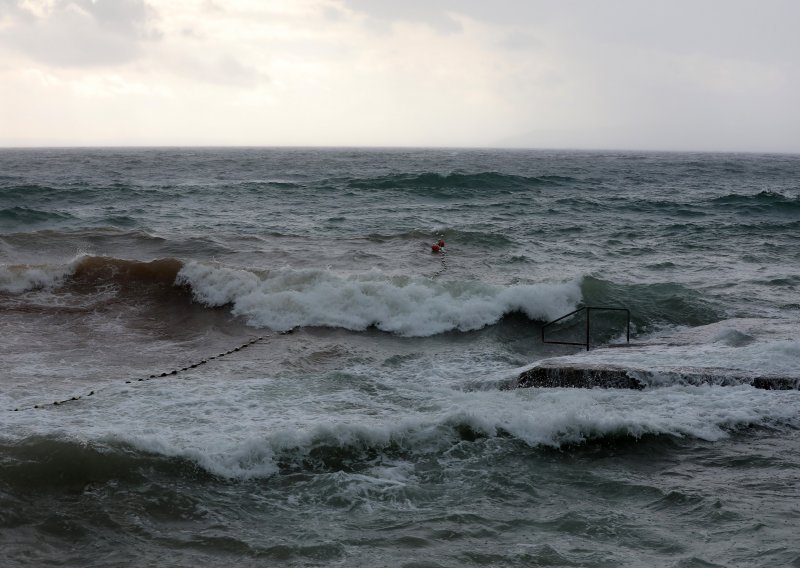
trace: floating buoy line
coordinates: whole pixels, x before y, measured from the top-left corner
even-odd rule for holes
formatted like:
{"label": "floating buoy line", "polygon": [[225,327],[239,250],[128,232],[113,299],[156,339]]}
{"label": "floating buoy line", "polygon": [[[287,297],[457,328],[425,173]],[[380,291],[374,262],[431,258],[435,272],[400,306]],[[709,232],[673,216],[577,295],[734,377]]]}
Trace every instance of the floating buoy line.
{"label": "floating buoy line", "polygon": [[[134,380],[129,378],[123,382],[126,384],[130,384],[138,382],[144,382],[156,379],[172,377],[184,372],[201,366],[209,363],[214,360],[220,359],[237,352],[239,352],[248,347],[269,338],[271,336],[259,336],[222,353],[204,358],[197,362],[178,369],[163,372],[159,374],[151,374],[147,377],[142,377]],[[76,395],[65,399],[52,402],[23,407],[16,407],[9,410],[15,412],[27,410],[41,409],[61,405],[93,396],[97,393],[109,387],[105,387],[102,389],[94,389],[83,395]],[[279,336],[293,333],[294,329],[278,332]]]}
{"label": "floating buoy line", "polygon": [[[189,370],[196,368],[244,349],[268,338],[268,336],[259,336],[229,350],[206,358],[187,366],[158,374],[151,374],[147,377],[142,377],[134,380],[130,379],[124,381],[126,385],[138,382],[144,382],[156,379],[172,377]],[[16,407],[9,410],[14,412],[59,406],[93,396],[108,386],[101,389],[94,389],[83,395],[77,395],[64,399],[46,403],[23,407]],[[441,267],[430,277],[434,280],[447,270],[447,254],[443,234],[437,242],[431,245],[431,252],[440,255]],[[277,333],[280,335],[291,334],[295,328]]]}

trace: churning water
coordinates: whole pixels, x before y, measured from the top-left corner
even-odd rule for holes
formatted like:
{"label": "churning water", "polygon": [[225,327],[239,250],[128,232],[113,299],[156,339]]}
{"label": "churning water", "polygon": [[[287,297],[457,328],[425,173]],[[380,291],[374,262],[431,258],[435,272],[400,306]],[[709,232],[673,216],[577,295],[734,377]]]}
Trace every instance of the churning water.
{"label": "churning water", "polygon": [[[769,155],[413,150],[236,149],[0,150],[0,534],[5,566],[341,565],[346,566],[800,566],[800,392],[666,383],[642,390],[500,389],[532,362],[574,351],[539,342],[541,324],[583,305],[623,305],[631,308],[636,339],[717,322],[722,333],[702,339],[703,357],[718,367],[731,358],[762,372],[800,373],[800,156]],[[742,336],[724,322],[738,318],[762,319],[771,333]],[[639,365],[683,358],[679,348],[665,344],[645,353]],[[607,342],[622,330],[612,324],[594,339]],[[446,240],[445,252],[431,253],[431,243]]]}

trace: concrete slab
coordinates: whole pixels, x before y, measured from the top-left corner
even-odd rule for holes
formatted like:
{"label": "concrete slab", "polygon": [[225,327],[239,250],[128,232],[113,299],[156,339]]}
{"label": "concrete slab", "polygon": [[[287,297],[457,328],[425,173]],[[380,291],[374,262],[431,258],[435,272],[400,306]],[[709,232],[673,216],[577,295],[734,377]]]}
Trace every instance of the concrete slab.
{"label": "concrete slab", "polygon": [[536,366],[520,374],[516,384],[518,388],[602,388],[643,389],[652,386],[671,384],[687,384],[691,385],[712,384],[722,386],[730,386],[747,384],[759,389],[774,390],[800,390],[800,377],[766,376],[749,376],[734,369],[684,368],[679,371],[666,372],[662,370],[656,372],[640,369],[610,366],[565,364],[551,364]]}
{"label": "concrete slab", "polygon": [[623,388],[634,389],[681,384],[695,385],[710,384],[723,386],[750,385],[756,388],[774,390],[800,390],[800,321],[787,319],[737,318],[702,326],[677,330],[644,338],[629,346],[612,346],[541,361],[521,374],[516,382],[519,387]]}

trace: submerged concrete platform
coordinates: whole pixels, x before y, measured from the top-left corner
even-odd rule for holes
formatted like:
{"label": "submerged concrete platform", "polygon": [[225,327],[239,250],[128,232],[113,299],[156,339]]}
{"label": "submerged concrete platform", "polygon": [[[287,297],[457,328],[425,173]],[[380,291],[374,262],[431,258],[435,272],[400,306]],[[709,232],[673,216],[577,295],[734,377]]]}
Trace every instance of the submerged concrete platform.
{"label": "submerged concrete platform", "polygon": [[796,319],[735,318],[707,325],[683,329],[639,339],[637,343],[603,347],[584,352],[544,360],[520,374],[516,383],[517,387],[618,388],[639,389],[675,385],[696,385],[709,384],[723,386],[747,385],[766,390],[800,390],[800,322]]}
{"label": "submerged concrete platform", "polygon": [[555,364],[549,363],[537,366],[520,374],[517,381],[517,388],[603,388],[634,389],[681,384],[695,385],[708,384],[723,386],[750,385],[756,388],[768,390],[800,390],[800,378],[780,376],[748,376],[731,369],[687,368],[676,371],[662,371],[654,372],[645,370],[606,365]]}

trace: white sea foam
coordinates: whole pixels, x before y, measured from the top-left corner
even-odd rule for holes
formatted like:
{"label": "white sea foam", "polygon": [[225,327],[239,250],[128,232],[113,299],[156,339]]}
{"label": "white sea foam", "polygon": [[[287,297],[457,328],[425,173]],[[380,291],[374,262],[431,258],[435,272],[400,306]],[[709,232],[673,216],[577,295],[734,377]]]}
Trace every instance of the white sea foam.
{"label": "white sea foam", "polygon": [[43,288],[51,288],[60,285],[66,277],[74,271],[74,262],[67,265],[44,265],[40,266],[20,265],[0,265],[0,292],[18,294],[31,290]]}
{"label": "white sea foam", "polygon": [[360,330],[373,326],[385,331],[407,336],[428,336],[452,330],[470,331],[495,323],[506,314],[519,310],[534,320],[552,319],[573,309],[581,298],[579,282],[529,284],[502,287],[474,281],[447,282],[418,277],[393,276],[377,270],[353,274],[340,273],[329,270],[303,270],[281,269],[258,275],[249,271],[189,262],[178,274],[178,283],[190,284],[196,300],[208,306],[232,305],[233,313],[246,318],[250,324],[275,330],[284,330],[299,326],[324,326]]}
{"label": "white sea foam", "polygon": [[676,332],[647,338],[641,345],[627,348],[601,349],[569,356],[550,359],[539,364],[552,364],[609,365],[647,372],[651,381],[669,382],[670,376],[683,373],[696,373],[706,371],[712,374],[746,377],[769,376],[794,377],[800,378],[800,342],[797,338],[800,321],[782,319],[732,319],[713,324],[680,330]]}
{"label": "white sea foam", "polygon": [[[253,423],[240,414],[239,436],[209,431],[197,432],[192,439],[177,439],[164,433],[156,438],[118,434],[121,438],[147,451],[189,458],[214,474],[234,478],[266,477],[278,472],[280,462],[301,464],[323,458],[326,447],[333,456],[344,450],[355,457],[378,454],[391,457],[393,453],[444,456],[460,439],[460,430],[467,426],[478,437],[510,436],[531,446],[561,447],[611,436],[639,438],[646,435],[665,435],[715,441],[727,438],[731,428],[787,422],[797,425],[800,393],[792,391],[778,394],[745,387],[706,387],[673,387],[643,391],[559,389],[533,390],[499,393],[456,393],[443,400],[438,392],[432,397],[439,408],[430,411],[408,410],[392,415],[338,419],[330,417],[318,423],[318,418],[308,414],[291,425],[279,418],[266,430],[262,420],[254,417]],[[403,477],[395,469],[395,483],[403,483]],[[262,430],[262,435],[245,434]],[[384,478],[374,483],[388,484]]]}
{"label": "white sea foam", "polygon": [[675,386],[640,391],[607,389],[521,389],[513,391],[458,391],[435,382],[400,380],[413,369],[405,369],[394,375],[374,379],[382,384],[377,396],[341,386],[332,393],[328,382],[254,380],[167,382],[131,387],[130,394],[107,392],[90,402],[57,410],[2,414],[4,436],[57,433],[82,440],[130,444],[146,452],[189,459],[215,475],[240,479],[270,477],[285,467],[316,467],[327,472],[343,454],[357,461],[378,459],[365,479],[346,481],[356,490],[372,487],[379,493],[403,485],[414,475],[401,464],[411,456],[434,456],[438,460],[460,459],[449,452],[461,443],[465,430],[477,437],[496,441],[482,451],[509,451],[508,437],[532,447],[561,447],[609,437],[671,436],[716,441],[729,437],[730,430],[746,426],[789,424],[793,428],[800,426],[800,391],[762,391],[751,387]]}
{"label": "white sea foam", "polygon": [[[271,477],[287,467],[291,470],[310,468],[324,476],[337,476],[334,485],[351,500],[376,505],[383,499],[405,499],[404,487],[415,485],[413,464],[428,458],[446,467],[471,452],[518,452],[519,441],[531,447],[560,447],[613,437],[671,436],[716,441],[729,437],[730,430],[753,425],[800,427],[800,391],[763,391],[750,387],[670,386],[639,391],[592,389],[460,390],[468,382],[505,377],[500,361],[475,348],[418,353],[391,366],[381,365],[388,352],[371,359],[342,357],[335,371],[320,369],[298,374],[264,360],[263,355],[279,346],[265,342],[251,351],[209,364],[174,379],[128,384],[111,377],[106,389],[68,405],[32,411],[0,412],[0,437],[63,436],[96,444],[129,444],[146,453],[184,458],[216,475],[238,479]],[[685,332],[709,352],[738,349],[764,353],[762,361],[797,358],[797,346],[786,343],[793,327],[786,323],[733,321]],[[238,302],[243,290],[259,299],[264,287],[283,277],[284,289],[304,290],[305,283],[314,291],[316,279],[367,285],[375,281],[389,291],[406,283],[424,285],[418,280],[392,278],[378,273],[351,277],[334,273],[279,271],[276,276],[211,271],[220,278],[216,289],[224,300],[223,287],[227,282],[229,302]],[[306,343],[311,350],[327,348],[332,340],[300,332],[291,336],[275,336],[275,341]],[[653,353],[673,353],[664,357],[680,357],[673,340],[654,341]],[[338,471],[342,455],[369,468],[350,473]],[[52,400],[48,386],[37,383],[41,400]],[[449,293],[447,283],[428,288],[442,294]],[[10,409],[18,402],[1,396]],[[462,439],[479,438],[474,446]]]}
{"label": "white sea foam", "polygon": [[81,252],[65,262],[56,264],[0,264],[0,292],[15,294],[20,294],[33,290],[47,290],[59,287],[74,273],[82,261],[91,255]]}

